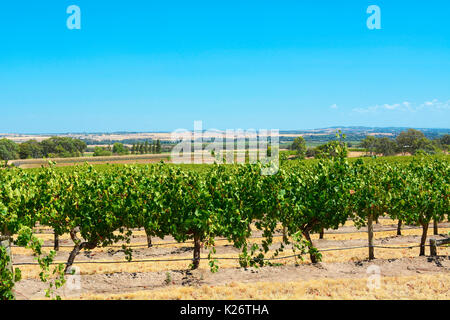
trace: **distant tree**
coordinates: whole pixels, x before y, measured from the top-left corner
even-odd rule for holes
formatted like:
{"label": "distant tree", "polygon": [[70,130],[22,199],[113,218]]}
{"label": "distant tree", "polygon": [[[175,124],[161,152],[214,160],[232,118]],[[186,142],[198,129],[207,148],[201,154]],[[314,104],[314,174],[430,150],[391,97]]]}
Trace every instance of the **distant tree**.
{"label": "distant tree", "polygon": [[302,136],[298,136],[300,137],[295,138],[291,146],[291,150],[296,151],[298,157],[300,158],[304,158],[306,154],[307,149],[305,140]]}
{"label": "distant tree", "polygon": [[144,146],[144,153],[147,154],[150,152],[150,149],[148,140],[146,140]]}
{"label": "distant tree", "polygon": [[338,158],[348,157],[348,149],[347,145],[344,141],[347,135],[341,133],[340,129],[336,135],[337,140],[328,142],[328,143],[316,147],[316,152],[315,157],[316,159],[331,158],[340,157]]}
{"label": "distant tree", "polygon": [[44,157],[77,157],[81,156],[87,147],[86,143],[78,139],[74,139],[69,137],[52,137],[42,141],[40,144],[42,148],[42,153]]}
{"label": "distant tree", "polygon": [[447,134],[443,136],[440,139],[440,143],[442,147],[442,149],[447,150],[449,150],[450,144],[450,134]]}
{"label": "distant tree", "polygon": [[73,144],[74,142],[75,147],[82,156],[87,147],[87,145],[84,141],[77,139],[72,139]]}
{"label": "distant tree", "polygon": [[316,148],[308,148],[306,152],[306,157],[310,158],[314,158],[316,155]]}
{"label": "distant tree", "polygon": [[160,152],[161,154],[161,143],[159,139],[158,139],[156,143],[155,152],[159,154]]}
{"label": "distant tree", "polygon": [[129,154],[129,152],[128,148],[121,143],[117,142],[118,143],[114,143],[112,151],[114,154],[123,155]]}
{"label": "distant tree", "polygon": [[41,144],[38,141],[34,140],[29,140],[20,144],[19,145],[19,157],[22,159],[38,158],[42,158],[44,156],[43,152],[43,148]]}
{"label": "distant tree", "polygon": [[133,143],[132,147],[131,148],[131,153],[134,154],[136,153],[136,144]]}
{"label": "distant tree", "polygon": [[112,154],[113,153],[106,148],[99,147],[95,147],[93,156],[95,157],[106,156],[111,156]]}
{"label": "distant tree", "polygon": [[156,153],[156,142],[157,141],[153,140],[151,146],[151,153]]}
{"label": "distant tree", "polygon": [[377,154],[381,154],[385,156],[395,155],[397,151],[397,143],[393,140],[386,137],[382,137],[384,138],[377,138],[375,142],[375,153]]}
{"label": "distant tree", "polygon": [[437,146],[430,140],[424,137],[414,141],[413,146],[413,154],[415,154],[419,151],[426,152],[424,153],[430,154],[434,154],[438,152],[439,152],[439,150]]}
{"label": "distant tree", "polygon": [[143,143],[139,143],[139,152],[140,154],[144,154],[144,144]]}
{"label": "distant tree", "polygon": [[368,151],[370,155],[374,155],[375,153],[376,146],[377,142],[377,139],[373,136],[366,136],[366,138],[362,140],[360,146]]}
{"label": "distant tree", "polygon": [[341,157],[347,157],[348,155],[348,149],[346,144],[342,141],[331,141],[327,143],[319,146],[315,148],[316,153],[315,154],[315,158],[318,159],[326,158]]}
{"label": "distant tree", "polygon": [[399,149],[403,154],[408,153],[414,154],[416,150],[420,147],[421,146],[419,145],[424,143],[424,141],[419,142],[419,140],[426,139],[424,133],[418,130],[412,129],[408,129],[407,131],[403,131],[397,136],[396,141]]}
{"label": "distant tree", "polygon": [[18,158],[18,149],[19,151],[18,145],[14,142],[8,139],[0,139],[0,159],[4,161],[5,163],[5,168],[8,164],[8,161],[13,160]]}

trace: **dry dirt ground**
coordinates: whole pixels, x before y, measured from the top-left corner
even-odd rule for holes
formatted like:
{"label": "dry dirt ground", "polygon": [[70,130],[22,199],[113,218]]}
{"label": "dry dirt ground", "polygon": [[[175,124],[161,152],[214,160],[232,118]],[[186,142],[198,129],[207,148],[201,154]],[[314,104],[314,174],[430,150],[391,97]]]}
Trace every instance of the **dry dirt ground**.
{"label": "dry dirt ground", "polygon": [[[189,266],[192,255],[192,243],[177,244],[171,238],[155,239],[153,248],[145,248],[146,238],[142,231],[134,232],[132,241],[133,249],[133,259],[146,262],[124,262],[124,254],[120,247],[99,248],[81,253],[76,260],[80,273],[79,286],[72,289],[67,286],[57,291],[63,299],[450,299],[450,247],[438,247],[438,257],[419,256],[419,248],[415,247],[419,243],[421,230],[411,226],[404,226],[402,236],[396,236],[396,222],[386,219],[375,225],[375,245],[390,248],[375,248],[376,260],[367,261],[368,248],[357,248],[335,252],[329,249],[367,246],[367,236],[365,230],[358,230],[349,222],[338,230],[326,231],[324,239],[318,239],[318,235],[313,235],[314,245],[322,251],[322,262],[314,265],[309,262],[309,257],[305,256],[303,261],[290,258],[273,261],[276,265],[259,268],[240,268],[237,259],[220,260],[218,273],[210,273],[207,260],[202,260],[199,270],[191,271]],[[22,270],[23,280],[16,285],[17,299],[43,299],[47,285],[39,281],[39,268],[35,266],[19,266]],[[224,239],[216,242],[217,253],[213,256],[220,258],[237,258],[240,252]],[[24,248],[13,248],[14,263],[34,262],[32,258]],[[65,261],[71,249],[72,242],[65,236],[61,242],[61,248],[57,255],[57,261]],[[439,229],[440,235],[433,236],[431,227],[429,238],[443,238],[448,236],[450,224],[442,223]],[[46,245],[52,245],[53,236],[49,234],[40,234]],[[267,258],[277,249],[281,237],[276,237]],[[259,232],[255,231],[253,242],[260,243]],[[292,250],[285,250],[280,256],[292,256]],[[201,257],[207,257],[209,250],[203,249]],[[108,261],[117,263],[102,264],[96,263]],[[381,281],[376,282],[378,270]],[[166,261],[180,258],[182,261]]]}

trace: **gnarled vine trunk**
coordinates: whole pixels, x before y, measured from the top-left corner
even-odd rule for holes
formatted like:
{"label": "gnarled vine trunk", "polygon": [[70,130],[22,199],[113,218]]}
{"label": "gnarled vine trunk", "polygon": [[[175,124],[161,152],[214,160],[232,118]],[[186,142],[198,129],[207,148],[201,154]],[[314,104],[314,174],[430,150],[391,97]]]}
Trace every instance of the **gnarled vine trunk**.
{"label": "gnarled vine trunk", "polygon": [[201,243],[200,237],[198,234],[194,234],[194,244],[193,263],[193,268],[191,269],[197,269],[199,266],[200,261]]}
{"label": "gnarled vine trunk", "polygon": [[284,226],[283,225],[282,234],[283,238],[283,242],[286,243],[288,242],[287,232],[287,228]]}
{"label": "gnarled vine trunk", "polygon": [[145,231],[147,240],[147,244],[148,248],[151,248],[152,246],[152,240],[151,235],[149,229],[145,228]]}
{"label": "gnarled vine trunk", "polygon": [[97,247],[97,242],[81,242],[81,240],[77,237],[77,233],[80,229],[76,228],[72,230],[71,230],[70,234],[71,238],[75,244],[75,245],[69,256],[68,260],[66,264],[65,273],[68,273],[69,269],[73,264],[74,260],[81,250],[86,249],[93,249]]}
{"label": "gnarled vine trunk", "polygon": [[397,230],[397,235],[400,236],[401,234],[402,220],[400,220],[398,221]]}
{"label": "gnarled vine trunk", "polygon": [[55,233],[54,234],[54,249],[55,251],[59,251],[60,246],[59,235]]}
{"label": "gnarled vine trunk", "polygon": [[306,239],[309,243],[308,245],[310,256],[311,262],[313,263],[317,263],[318,261],[318,260],[315,254],[311,249],[313,248],[313,244],[310,236],[309,231],[303,231],[303,234]]}
{"label": "gnarled vine trunk", "polygon": [[368,216],[368,234],[369,252],[369,260],[371,260],[375,259],[373,243],[373,234],[374,236],[373,229],[373,212],[370,212]]}
{"label": "gnarled vine trunk", "polygon": [[428,229],[429,225],[429,223],[422,223],[422,233],[420,247],[420,256],[424,256],[425,254],[425,247],[427,236]]}

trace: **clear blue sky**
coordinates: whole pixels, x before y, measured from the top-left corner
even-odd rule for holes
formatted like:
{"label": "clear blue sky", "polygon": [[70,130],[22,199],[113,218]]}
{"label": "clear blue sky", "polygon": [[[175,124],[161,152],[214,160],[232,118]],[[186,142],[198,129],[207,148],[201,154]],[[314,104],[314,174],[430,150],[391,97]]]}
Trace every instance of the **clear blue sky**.
{"label": "clear blue sky", "polygon": [[[36,133],[120,131],[169,131],[179,128],[192,129],[194,120],[203,120],[204,128],[302,129],[352,125],[375,126],[450,127],[450,0],[411,1],[391,0],[355,1],[279,1],[271,0],[147,1],[59,0],[31,1],[3,1],[0,7],[0,132]],[[381,9],[381,30],[370,30],[366,27],[367,7],[376,3]],[[66,8],[73,3],[81,8],[81,30],[68,30]]]}

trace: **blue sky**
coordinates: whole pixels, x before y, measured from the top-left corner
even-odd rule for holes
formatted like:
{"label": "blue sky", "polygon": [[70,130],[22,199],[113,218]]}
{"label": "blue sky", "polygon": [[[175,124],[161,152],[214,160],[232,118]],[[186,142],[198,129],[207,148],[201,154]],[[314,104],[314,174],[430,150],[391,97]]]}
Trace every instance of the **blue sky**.
{"label": "blue sky", "polygon": [[[304,129],[334,126],[396,126],[450,128],[450,4],[449,0],[411,1],[392,0],[386,1],[299,1],[232,0],[224,1],[143,1],[63,0],[29,1],[17,0],[1,3],[0,12],[0,132],[37,133],[137,131],[171,131],[178,128],[192,129],[194,120],[202,120],[204,128],[231,129]],[[377,4],[381,10],[381,30],[369,30],[366,25],[368,5]],[[68,30],[66,7],[74,4],[81,8],[81,30]]]}

